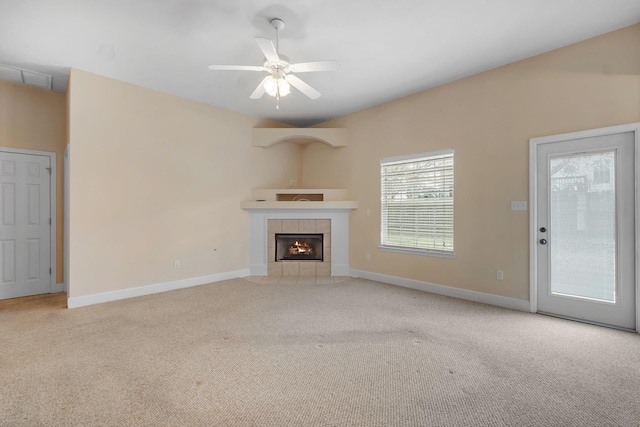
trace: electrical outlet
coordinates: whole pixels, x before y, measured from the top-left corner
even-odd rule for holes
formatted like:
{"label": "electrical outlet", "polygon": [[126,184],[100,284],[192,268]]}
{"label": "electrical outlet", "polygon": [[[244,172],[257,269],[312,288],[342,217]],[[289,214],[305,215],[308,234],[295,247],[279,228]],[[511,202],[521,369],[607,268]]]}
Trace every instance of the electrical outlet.
{"label": "electrical outlet", "polygon": [[504,275],[503,271],[499,270],[497,270],[496,279],[498,280],[502,280],[504,279]]}
{"label": "electrical outlet", "polygon": [[174,268],[176,269],[180,268],[180,262],[179,260],[175,260],[174,263]]}

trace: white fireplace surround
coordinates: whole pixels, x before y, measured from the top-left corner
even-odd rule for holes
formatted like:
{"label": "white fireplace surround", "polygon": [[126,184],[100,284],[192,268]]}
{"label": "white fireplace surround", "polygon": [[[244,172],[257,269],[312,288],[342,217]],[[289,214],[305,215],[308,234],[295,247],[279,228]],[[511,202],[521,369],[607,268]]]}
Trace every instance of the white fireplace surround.
{"label": "white fireplace surround", "polygon": [[309,208],[307,209],[247,209],[250,213],[250,275],[263,276],[268,275],[268,250],[267,229],[269,219],[331,219],[331,276],[349,276],[348,246],[349,226],[349,214],[352,209],[333,209]]}
{"label": "white fireplace surround", "polygon": [[320,220],[329,219],[331,223],[330,251],[331,255],[331,276],[348,276],[350,271],[349,264],[349,213],[358,207],[358,202],[348,200],[348,192],[343,189],[303,189],[287,188],[289,189],[253,189],[253,200],[241,202],[241,208],[250,212],[250,275],[263,276],[268,275],[269,246],[268,237],[268,220]]}

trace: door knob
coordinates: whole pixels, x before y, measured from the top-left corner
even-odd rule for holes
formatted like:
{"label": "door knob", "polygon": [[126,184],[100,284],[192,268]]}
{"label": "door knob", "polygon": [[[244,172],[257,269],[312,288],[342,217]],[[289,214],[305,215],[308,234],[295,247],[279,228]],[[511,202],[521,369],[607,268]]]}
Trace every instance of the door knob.
{"label": "door knob", "polygon": [[546,245],[547,244],[547,240],[545,239],[540,239],[539,243],[542,245]]}

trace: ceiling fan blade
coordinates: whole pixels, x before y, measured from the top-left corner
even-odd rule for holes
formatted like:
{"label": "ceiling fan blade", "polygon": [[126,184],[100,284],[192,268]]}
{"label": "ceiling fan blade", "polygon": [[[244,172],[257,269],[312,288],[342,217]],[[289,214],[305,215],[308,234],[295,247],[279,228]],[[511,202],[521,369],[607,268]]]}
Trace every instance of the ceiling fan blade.
{"label": "ceiling fan blade", "polygon": [[289,74],[285,76],[286,81],[307,96],[312,99],[316,99],[321,96],[321,93],[316,90],[300,79],[296,75]]}
{"label": "ceiling fan blade", "polygon": [[265,83],[267,79],[272,78],[271,76],[268,76],[263,79],[250,96],[250,99],[260,99],[265,94],[264,83]]}
{"label": "ceiling fan blade", "polygon": [[258,45],[269,62],[279,62],[280,60],[279,56],[276,49],[271,40],[256,37],[255,39]]}
{"label": "ceiling fan blade", "polygon": [[339,63],[334,60],[328,60],[326,61],[319,61],[302,63],[294,64],[290,64],[290,70],[294,72],[305,72],[328,71],[333,71],[339,69]]}
{"label": "ceiling fan blade", "polygon": [[233,65],[210,65],[207,67],[211,70],[220,70],[253,71],[268,71],[262,66],[253,66]]}

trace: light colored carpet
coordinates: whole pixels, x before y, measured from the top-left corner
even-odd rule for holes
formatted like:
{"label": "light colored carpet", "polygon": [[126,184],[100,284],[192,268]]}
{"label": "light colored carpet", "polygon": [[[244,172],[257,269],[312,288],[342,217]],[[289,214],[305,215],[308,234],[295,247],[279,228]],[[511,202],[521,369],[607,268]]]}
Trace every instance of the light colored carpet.
{"label": "light colored carpet", "polygon": [[478,304],[359,279],[327,284],[256,283],[242,278],[209,285],[76,309],[67,310],[63,293],[0,302],[0,426],[17,426],[457,426],[640,426],[640,337],[636,334]]}

